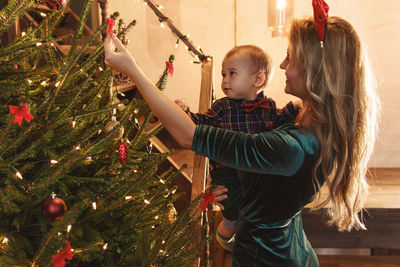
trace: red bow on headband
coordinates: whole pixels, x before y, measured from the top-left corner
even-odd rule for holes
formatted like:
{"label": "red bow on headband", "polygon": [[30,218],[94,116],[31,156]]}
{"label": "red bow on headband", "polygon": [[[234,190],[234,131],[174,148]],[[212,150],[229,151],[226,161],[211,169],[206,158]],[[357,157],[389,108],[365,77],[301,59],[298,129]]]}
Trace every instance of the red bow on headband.
{"label": "red bow on headband", "polygon": [[319,38],[322,44],[324,40],[325,28],[325,23],[327,19],[329,10],[329,6],[327,4],[324,0],[313,0],[312,2],[314,14],[314,18],[316,25],[316,30]]}
{"label": "red bow on headband", "polygon": [[113,28],[115,25],[115,20],[108,18],[106,19],[106,23],[108,26],[108,32],[111,36],[113,33]]}
{"label": "red bow on headband", "polygon": [[269,103],[268,98],[264,97],[257,102],[251,103],[253,102],[248,102],[243,105],[244,109],[245,112],[247,113],[251,112],[257,108],[257,107],[268,108],[269,108]]}
{"label": "red bow on headband", "polygon": [[17,123],[21,126],[22,126],[22,122],[24,118],[28,123],[35,117],[29,112],[29,108],[27,104],[25,104],[19,107],[19,108],[13,105],[9,105],[9,108],[10,114],[14,115],[14,118],[13,123]]}

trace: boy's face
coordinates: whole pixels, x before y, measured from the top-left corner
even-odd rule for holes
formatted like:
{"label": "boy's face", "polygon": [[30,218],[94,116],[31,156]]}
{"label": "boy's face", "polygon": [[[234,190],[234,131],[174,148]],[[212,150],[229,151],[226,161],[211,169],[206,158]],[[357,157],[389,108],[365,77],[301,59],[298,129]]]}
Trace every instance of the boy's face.
{"label": "boy's face", "polygon": [[255,87],[255,80],[256,72],[255,74],[250,57],[247,55],[242,55],[234,55],[228,58],[225,58],[222,64],[222,79],[221,88],[224,93],[228,98],[233,99],[241,99],[254,100],[257,95],[257,91],[259,88]]}

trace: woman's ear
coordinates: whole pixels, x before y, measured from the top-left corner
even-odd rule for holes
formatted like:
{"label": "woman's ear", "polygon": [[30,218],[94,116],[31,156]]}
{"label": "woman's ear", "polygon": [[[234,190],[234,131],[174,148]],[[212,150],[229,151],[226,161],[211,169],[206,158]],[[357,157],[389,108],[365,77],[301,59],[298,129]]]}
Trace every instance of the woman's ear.
{"label": "woman's ear", "polygon": [[255,74],[254,85],[255,87],[260,88],[266,83],[267,76],[265,72],[266,71],[259,71]]}

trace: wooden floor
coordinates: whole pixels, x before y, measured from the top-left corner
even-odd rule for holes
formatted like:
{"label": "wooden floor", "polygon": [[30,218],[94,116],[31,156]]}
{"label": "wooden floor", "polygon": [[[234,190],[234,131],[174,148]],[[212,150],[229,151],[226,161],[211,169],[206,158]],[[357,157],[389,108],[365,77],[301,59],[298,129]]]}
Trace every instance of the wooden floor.
{"label": "wooden floor", "polygon": [[[311,220],[303,215],[304,229],[311,229],[307,235],[314,248],[319,248],[313,245],[313,241],[320,245],[323,244],[323,248],[331,249],[337,247],[336,252],[337,255],[318,255],[320,267],[400,267],[400,169],[380,169],[371,169],[368,175],[368,181],[370,185],[370,194],[366,203],[366,208],[371,211],[370,218],[370,223],[371,229],[361,232],[352,232],[343,236],[334,229],[328,229],[327,231],[319,233],[317,232],[325,227],[322,219],[318,222]],[[231,266],[231,253],[225,251],[215,242],[213,242],[214,251],[213,256],[213,267],[226,267]],[[350,247],[358,246],[361,244],[362,246],[375,245],[379,247],[365,247],[362,249],[363,253],[359,253],[356,249],[351,250]],[[216,224],[220,221],[221,215],[217,216]],[[315,230],[315,235],[310,232]],[[323,249],[317,250],[322,253]],[[353,255],[342,255],[344,254],[355,254]],[[305,225],[308,223],[312,225]],[[353,252],[348,253],[349,250]]]}

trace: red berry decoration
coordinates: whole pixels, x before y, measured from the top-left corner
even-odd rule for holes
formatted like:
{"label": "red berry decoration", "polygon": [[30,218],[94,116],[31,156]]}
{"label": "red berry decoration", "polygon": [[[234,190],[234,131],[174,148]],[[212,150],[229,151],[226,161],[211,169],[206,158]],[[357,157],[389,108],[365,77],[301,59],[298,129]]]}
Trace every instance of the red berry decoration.
{"label": "red berry decoration", "polygon": [[45,0],[46,3],[48,7],[52,9],[53,10],[57,10],[65,7],[67,2],[67,0]]}
{"label": "red berry decoration", "polygon": [[123,141],[121,141],[121,143],[119,145],[118,150],[119,158],[123,165],[124,164],[125,164],[127,160],[128,148],[127,143]]}
{"label": "red berry decoration", "polygon": [[46,200],[43,204],[42,207],[42,215],[51,221],[56,221],[60,219],[65,213],[67,209],[65,202],[60,198],[56,197],[57,196],[53,193],[52,192],[51,198]]}

